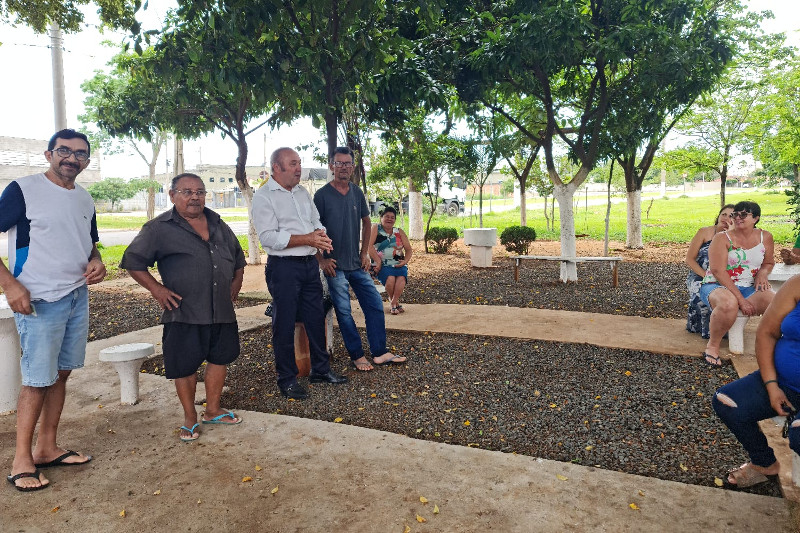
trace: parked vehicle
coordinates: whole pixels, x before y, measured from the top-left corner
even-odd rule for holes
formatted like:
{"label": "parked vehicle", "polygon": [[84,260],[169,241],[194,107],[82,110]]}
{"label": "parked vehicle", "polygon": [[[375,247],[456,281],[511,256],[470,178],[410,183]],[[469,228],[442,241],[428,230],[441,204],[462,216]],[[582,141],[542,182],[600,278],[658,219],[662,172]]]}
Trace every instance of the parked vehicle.
{"label": "parked vehicle", "polygon": [[[452,176],[443,179],[438,192],[439,202],[437,207],[437,211],[446,213],[450,216],[456,216],[465,209],[466,198],[465,181],[463,177],[459,176]],[[433,189],[435,184],[431,180],[428,188]],[[429,194],[426,190],[425,194]]]}

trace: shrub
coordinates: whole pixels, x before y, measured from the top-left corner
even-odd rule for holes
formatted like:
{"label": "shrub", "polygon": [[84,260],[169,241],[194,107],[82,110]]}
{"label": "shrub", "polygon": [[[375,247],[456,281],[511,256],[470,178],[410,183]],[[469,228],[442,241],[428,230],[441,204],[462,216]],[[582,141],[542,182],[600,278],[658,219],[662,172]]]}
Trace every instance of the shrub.
{"label": "shrub", "polygon": [[504,229],[501,234],[500,239],[501,244],[505,246],[508,251],[519,255],[523,255],[527,254],[530,243],[535,241],[536,233],[533,228],[525,226],[509,226]]}
{"label": "shrub", "polygon": [[458,232],[455,228],[447,227],[430,227],[426,237],[432,244],[433,253],[442,254],[448,253],[451,246],[458,238]]}

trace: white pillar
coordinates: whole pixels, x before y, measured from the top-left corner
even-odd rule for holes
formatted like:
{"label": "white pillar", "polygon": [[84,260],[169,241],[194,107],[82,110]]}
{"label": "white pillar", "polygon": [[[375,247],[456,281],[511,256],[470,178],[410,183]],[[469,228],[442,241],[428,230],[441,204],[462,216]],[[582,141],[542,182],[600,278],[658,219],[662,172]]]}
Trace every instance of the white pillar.
{"label": "white pillar", "polygon": [[18,333],[14,322],[13,313],[7,304],[5,296],[0,296],[0,415],[13,413],[16,409],[21,383],[20,359],[21,351]]}

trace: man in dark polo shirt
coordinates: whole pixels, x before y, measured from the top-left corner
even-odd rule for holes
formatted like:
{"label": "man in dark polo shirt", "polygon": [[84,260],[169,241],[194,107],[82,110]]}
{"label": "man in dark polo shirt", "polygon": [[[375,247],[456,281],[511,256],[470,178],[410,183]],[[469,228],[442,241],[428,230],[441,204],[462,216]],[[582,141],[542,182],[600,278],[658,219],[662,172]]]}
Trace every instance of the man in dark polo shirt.
{"label": "man in dark polo shirt", "polygon": [[[241,419],[219,405],[228,365],[238,357],[240,348],[237,322],[233,304],[242,286],[245,262],[244,254],[236,236],[218,214],[204,207],[206,192],[202,180],[194,174],[185,173],[174,177],[169,192],[174,208],[147,222],[125,252],[120,267],[128,270],[132,278],[149,291],[164,311],[160,320],[164,326],[162,344],[166,377],[174,380],[178,396],[184,411],[184,424],[180,428],[180,440],[193,441],[199,437],[197,414],[194,403],[198,368],[207,360],[204,377],[206,393],[206,409],[201,420],[204,424],[239,424]],[[156,263],[162,282],[158,282],[147,269]]]}
{"label": "man in dark polo shirt", "polygon": [[325,342],[323,296],[318,262],[315,256],[318,250],[331,251],[332,246],[309,193],[299,184],[301,175],[301,161],[297,152],[285,146],[274,151],[270,160],[272,176],[256,193],[253,200],[253,221],[261,243],[269,255],[265,272],[266,283],[273,299],[272,334],[278,385],[282,395],[292,399],[305,399],[308,395],[307,390],[297,382],[298,369],[295,361],[294,342],[294,329],[299,309],[308,337],[311,363],[310,383],[328,383],[339,384],[347,382],[347,378],[332,371]]}

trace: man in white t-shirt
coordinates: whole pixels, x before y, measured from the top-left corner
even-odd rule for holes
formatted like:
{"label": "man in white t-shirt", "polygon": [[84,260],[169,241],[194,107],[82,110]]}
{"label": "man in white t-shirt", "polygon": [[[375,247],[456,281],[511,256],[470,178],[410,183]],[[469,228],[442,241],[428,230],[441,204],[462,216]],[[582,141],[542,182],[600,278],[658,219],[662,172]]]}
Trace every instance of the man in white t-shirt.
{"label": "man in white t-shirt", "polygon": [[[49,481],[39,469],[50,467],[82,465],[90,461],[91,456],[58,447],[56,440],[59,421],[64,403],[66,382],[71,371],[83,367],[88,333],[88,285],[102,281],[106,272],[96,245],[98,238],[94,206],[91,196],[74,181],[89,163],[90,147],[86,135],[67,128],[53,135],[44,154],[51,167],[46,172],[17,179],[7,186],[0,197],[0,231],[9,233],[8,268],[0,259],[0,284],[13,311],[22,349],[21,367],[22,384],[17,407],[16,451],[8,481],[21,491],[34,491],[48,487]],[[38,439],[33,447],[33,435],[38,421],[39,427]]]}

